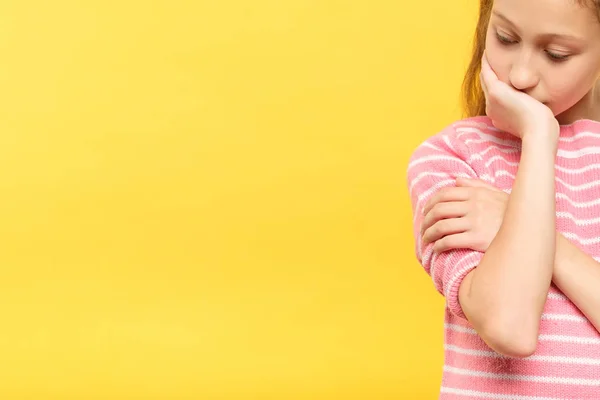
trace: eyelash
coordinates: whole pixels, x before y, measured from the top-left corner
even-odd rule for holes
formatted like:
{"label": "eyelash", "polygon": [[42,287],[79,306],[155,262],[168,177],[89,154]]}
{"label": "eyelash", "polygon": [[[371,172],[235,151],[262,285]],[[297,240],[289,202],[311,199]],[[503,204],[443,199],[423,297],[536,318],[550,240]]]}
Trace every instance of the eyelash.
{"label": "eyelash", "polygon": [[[568,55],[559,55],[546,50],[546,54],[547,54],[550,61],[557,63],[563,62],[569,59],[571,57]],[[496,36],[501,45],[507,46],[512,45],[518,43],[515,41],[511,40],[508,38],[498,33],[497,32]]]}

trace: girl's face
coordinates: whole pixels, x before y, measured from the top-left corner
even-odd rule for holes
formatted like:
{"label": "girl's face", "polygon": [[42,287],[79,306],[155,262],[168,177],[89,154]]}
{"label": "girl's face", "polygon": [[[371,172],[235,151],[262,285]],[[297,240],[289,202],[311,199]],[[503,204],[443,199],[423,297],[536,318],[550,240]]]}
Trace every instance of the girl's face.
{"label": "girl's face", "polygon": [[595,8],[576,4],[575,0],[495,0],[486,38],[486,52],[490,65],[502,81],[546,104],[557,116],[567,111],[582,118],[591,118],[589,114],[600,108],[600,94],[593,90],[600,75],[600,25]]}

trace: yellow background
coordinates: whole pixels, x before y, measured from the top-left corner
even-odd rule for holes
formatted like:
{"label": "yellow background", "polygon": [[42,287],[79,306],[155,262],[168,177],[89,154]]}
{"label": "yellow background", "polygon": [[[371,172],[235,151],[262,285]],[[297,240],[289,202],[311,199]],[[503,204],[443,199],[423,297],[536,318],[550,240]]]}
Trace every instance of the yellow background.
{"label": "yellow background", "polygon": [[408,157],[417,144],[460,116],[457,98],[475,21],[476,0],[399,0],[347,1],[319,0],[19,1],[0,1],[0,310],[0,399],[436,399],[441,376],[443,300],[414,258],[405,170]]}

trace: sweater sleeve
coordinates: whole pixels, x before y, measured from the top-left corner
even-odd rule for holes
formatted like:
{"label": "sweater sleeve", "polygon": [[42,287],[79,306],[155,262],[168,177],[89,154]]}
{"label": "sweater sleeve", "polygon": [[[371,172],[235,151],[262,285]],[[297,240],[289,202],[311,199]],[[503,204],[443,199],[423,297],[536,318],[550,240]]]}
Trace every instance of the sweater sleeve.
{"label": "sweater sleeve", "polygon": [[457,177],[481,179],[470,163],[471,156],[466,144],[457,137],[454,128],[449,127],[443,131],[422,143],[413,153],[409,162],[407,173],[413,216],[413,232],[415,239],[415,251],[418,260],[432,279],[436,288],[445,298],[448,309],[456,316],[466,319],[459,302],[459,288],[465,276],[479,264],[484,253],[468,249],[454,249],[438,254],[433,253],[433,242],[422,247],[420,231],[424,217],[423,209],[429,199],[442,188],[456,186],[455,181]]}

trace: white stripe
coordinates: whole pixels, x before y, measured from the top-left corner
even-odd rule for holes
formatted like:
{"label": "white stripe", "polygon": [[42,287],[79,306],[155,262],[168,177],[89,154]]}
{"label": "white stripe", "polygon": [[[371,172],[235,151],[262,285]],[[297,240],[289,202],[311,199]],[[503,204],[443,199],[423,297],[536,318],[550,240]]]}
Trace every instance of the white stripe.
{"label": "white stripe", "polygon": [[[560,178],[556,176],[555,180],[563,185],[570,190],[575,192],[584,190],[600,186],[600,180],[596,180],[592,181],[579,185],[572,185],[566,182]],[[496,179],[497,178],[502,176],[506,176],[515,180],[517,176],[510,172],[502,169],[503,170],[497,170],[494,174]]]}
{"label": "white stripe", "polygon": [[[479,257],[475,257],[481,253],[474,252],[470,252],[458,261],[455,266],[458,270],[453,273],[453,277],[447,282],[446,287],[445,296],[448,297],[449,295],[449,290],[454,286],[457,279],[465,274],[468,270],[476,267],[479,261]],[[466,266],[458,268],[457,267],[464,263],[468,264]]]}
{"label": "white stripe", "polygon": [[454,179],[448,179],[450,180],[445,180],[438,182],[432,187],[426,191],[421,193],[417,198],[417,201],[415,205],[415,210],[413,220],[413,224],[415,224],[417,219],[422,211],[423,205],[421,204],[424,200],[428,199],[431,195],[442,188],[447,187],[453,184],[457,181]]}
{"label": "white stripe", "polygon": [[[504,140],[494,136],[486,134],[482,130],[474,128],[459,127],[455,127],[455,129],[458,133],[457,137],[461,137],[464,133],[474,133],[482,137],[482,138],[486,138],[490,141],[494,141],[494,138],[501,143],[502,142],[510,142],[515,143],[515,148],[521,145],[521,141],[516,140],[512,141],[508,140]],[[586,137],[600,139],[600,134],[593,132],[588,131],[584,131],[576,134],[570,137],[559,137],[559,141],[569,143],[574,142]],[[492,126],[489,126],[484,124],[482,128],[491,130],[497,132],[503,132]]]}
{"label": "white stripe", "polygon": [[460,129],[457,129],[457,138],[459,138],[465,134],[472,133],[476,134],[480,139],[466,139],[464,144],[473,143],[483,143],[490,142],[515,148],[521,148],[521,142],[517,140],[502,139],[497,136],[487,134],[480,130],[475,128],[464,128]]}
{"label": "white stripe", "polygon": [[478,398],[498,400],[562,400],[558,398],[531,396],[520,395],[506,394],[491,393],[472,390],[451,388],[442,386],[440,392],[445,393]]}
{"label": "white stripe", "polygon": [[508,176],[509,178],[516,179],[516,175],[513,174],[507,170],[501,169],[500,170],[496,170],[494,173],[495,178],[497,178],[503,176]]}
{"label": "white stripe", "polygon": [[518,144],[514,145],[502,139],[490,137],[489,139],[467,139],[463,142],[467,145],[472,144],[483,144],[490,143],[490,142],[494,143],[511,148],[515,148],[520,149],[520,147]]}
{"label": "white stripe", "polygon": [[[509,161],[503,157],[499,155],[495,155],[488,160],[486,161],[485,165],[488,169],[493,162],[498,160],[503,162],[511,166],[516,167],[519,165],[519,162],[513,162]],[[600,169],[600,164],[599,167]]]}
{"label": "white stripe", "polygon": [[564,181],[558,177],[556,177],[556,181],[559,182],[569,189],[573,191],[580,191],[584,190],[598,186],[600,186],[600,180],[596,180],[585,183],[581,185],[571,185]]}
{"label": "white stripe", "polygon": [[[436,255],[433,250],[433,245],[430,243],[429,247],[424,249],[423,251],[424,251],[421,255],[421,262],[423,266],[432,278],[435,271],[433,269],[433,262],[434,258]],[[422,242],[419,237],[419,243],[421,243]]]}
{"label": "white stripe", "polygon": [[457,152],[453,146],[447,135],[443,135],[442,138],[444,142],[451,151],[452,149],[452,152],[457,153]]}
{"label": "white stripe", "polygon": [[488,183],[493,185],[495,181],[495,179],[491,177],[491,176],[486,173],[485,173],[481,175],[480,174],[479,179],[484,181]]}
{"label": "white stripe", "polygon": [[465,167],[466,167],[468,171],[473,172],[473,175],[477,175],[476,174],[472,167],[463,160],[455,156],[441,155],[432,155],[430,156],[420,157],[410,162],[408,166],[408,171],[414,167],[420,164],[429,162],[434,161],[450,161],[454,163],[460,164]]}
{"label": "white stripe", "polygon": [[[596,155],[600,154],[600,147],[590,146],[592,147],[586,147],[576,150],[567,150],[559,149],[557,152],[557,157],[568,159],[576,159],[588,155]],[[501,148],[496,145],[492,145],[481,152],[475,153],[468,160],[469,164],[473,159],[479,159],[491,150],[495,150],[507,154],[518,153],[522,150],[519,148]]]}
{"label": "white stripe", "polygon": [[[574,169],[563,167],[559,165],[555,166],[556,170],[560,171],[566,174],[574,175],[596,170],[600,170],[600,164],[590,164],[580,168]],[[510,166],[515,167],[519,166],[519,162],[510,161],[500,155],[495,155],[485,162],[485,166],[488,168],[496,161],[500,161]],[[483,160],[481,157],[479,159]]]}
{"label": "white stripe", "polygon": [[600,338],[588,337],[580,337],[560,335],[542,334],[537,338],[541,341],[553,341],[565,343],[582,344],[600,344]]}
{"label": "white stripe", "polygon": [[597,133],[586,131],[582,132],[580,132],[575,135],[571,137],[561,137],[560,136],[559,141],[564,142],[572,142],[576,141],[585,137],[591,137],[596,139],[600,139],[600,135]]}
{"label": "white stripe", "polygon": [[[592,337],[578,337],[574,336],[558,335],[542,334],[537,338],[541,341],[553,341],[565,343],[582,344],[600,344],[600,338]],[[444,327],[452,331],[474,335],[478,335],[475,329],[454,324],[446,323],[445,322]]]}
{"label": "white stripe", "polygon": [[473,160],[477,159],[482,161],[484,156],[489,152],[492,150],[494,150],[507,154],[517,153],[520,152],[520,149],[512,148],[501,148],[495,145],[491,145],[491,146],[484,150],[480,152],[472,154],[467,161],[470,165],[471,164]]}
{"label": "white stripe", "polygon": [[[451,184],[455,183],[457,181],[454,179],[447,179],[435,183],[433,186],[426,191],[421,193],[417,198],[418,202],[420,202],[429,197],[438,190]],[[417,207],[418,210],[420,210],[420,207]]]}
{"label": "white stripe", "polygon": [[600,154],[600,147],[590,146],[592,147],[585,147],[577,150],[571,151],[559,149],[557,153],[557,156],[562,158],[573,159],[581,157],[587,155],[595,155]]}
{"label": "white stripe", "polygon": [[[521,360],[523,361],[535,361],[553,363],[584,365],[600,366],[600,359],[594,358],[578,357],[556,356],[552,356],[532,355]],[[454,352],[460,354],[481,357],[507,359],[514,359],[503,355],[491,350],[484,350],[468,349],[453,345],[445,345],[444,348],[448,351]]]}
{"label": "white stripe", "polygon": [[547,297],[548,299],[559,300],[565,300],[569,299],[564,295],[559,293],[554,293],[550,292]]}
{"label": "white stripe", "polygon": [[586,238],[588,239],[582,238],[576,234],[571,232],[561,232],[561,233],[565,238],[576,241],[580,244],[585,245],[597,244],[600,243],[600,237]]}
{"label": "white stripe", "polygon": [[510,357],[505,356],[491,350],[488,351],[486,350],[466,349],[459,346],[453,345],[444,345],[444,349],[448,351],[466,355],[477,356],[482,357],[495,358],[510,359]]}
{"label": "white stripe", "polygon": [[[411,196],[413,195],[412,191],[413,191],[415,185],[424,178],[428,177],[447,178],[452,178],[449,173],[443,172],[422,172],[415,177],[409,184],[409,192]],[[474,178],[473,176],[462,172],[459,172],[454,174],[456,178],[457,177],[470,178]]]}
{"label": "white stripe", "polygon": [[539,376],[502,373],[493,373],[459,368],[448,366],[444,366],[443,370],[460,375],[485,378],[514,381],[523,381],[544,383],[586,386],[600,386],[600,379],[569,378],[553,376]]}
{"label": "white stripe", "polygon": [[[467,162],[471,163],[473,159],[477,159],[481,160],[484,155],[492,149],[496,149],[501,152],[506,153],[514,153],[520,151],[521,142],[512,140],[502,139],[496,136],[487,134],[480,130],[475,128],[464,128],[456,127],[457,135],[457,139],[465,134],[472,133],[478,136],[481,139],[466,139],[464,143],[468,145],[470,143],[483,143],[487,142],[512,147],[508,149],[503,149],[493,145],[482,151],[472,155]],[[567,150],[559,149],[556,156],[568,159],[573,159],[592,154],[600,154],[600,147],[594,146],[590,146],[575,150]],[[582,132],[570,138],[559,138],[560,141],[567,142],[572,142],[585,137],[589,137],[600,138],[600,135],[590,132]],[[600,166],[595,168],[587,166],[578,170],[570,171],[557,165],[557,169],[569,173],[585,172],[586,170],[600,168]],[[502,161],[506,162],[510,165],[515,166],[519,164],[499,157]],[[487,167],[498,158],[495,156],[486,163]],[[450,146],[445,135],[443,140]]]}
{"label": "white stripe", "polygon": [[541,317],[542,320],[560,321],[583,322],[588,322],[590,321],[586,318],[581,316],[566,314],[561,314],[543,313]]}
{"label": "white stripe", "polygon": [[431,278],[434,284],[434,286],[439,293],[443,293],[443,287],[441,287],[436,280],[436,273],[437,269],[435,268],[436,264],[435,262],[439,254],[433,252],[433,245],[431,248],[431,260],[427,265],[429,266],[429,270]]}
{"label": "white stripe", "polygon": [[444,151],[440,148],[427,141],[423,142],[421,144],[422,147],[427,147],[440,152],[442,152]]}
{"label": "white stripe", "polygon": [[444,327],[448,329],[456,332],[465,333],[473,335],[478,335],[478,334],[475,329],[454,324],[446,323],[444,323]]}
{"label": "white stripe", "polygon": [[598,205],[600,204],[600,198],[591,201],[585,202],[577,202],[572,200],[566,195],[562,193],[556,193],[556,198],[558,199],[562,199],[566,201],[576,208],[586,208]]}
{"label": "white stripe", "polygon": [[566,219],[571,221],[574,223],[578,226],[589,226],[594,225],[600,223],[600,217],[598,218],[586,219],[577,219],[572,213],[560,211],[556,213],[557,219]]}
{"label": "white stripe", "polygon": [[491,124],[488,124],[484,122],[469,121],[465,120],[461,120],[456,122],[452,124],[452,127],[457,131],[464,129],[465,126],[474,126],[496,132],[504,132]]}
{"label": "white stripe", "polygon": [[[437,270],[436,266],[439,266],[436,261],[440,254],[433,251],[433,246],[431,243],[426,253],[421,256],[421,262],[423,266],[429,274],[433,282],[436,289],[440,294],[444,294],[443,286],[443,282],[440,278],[439,283],[436,275]],[[468,254],[462,258],[457,264],[461,263],[463,259],[469,256]]]}
{"label": "white stripe", "polygon": [[556,169],[562,172],[569,174],[577,174],[600,169],[600,164],[589,164],[584,167],[576,169],[571,169],[556,165]]}

